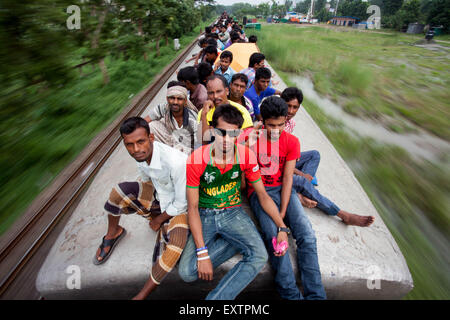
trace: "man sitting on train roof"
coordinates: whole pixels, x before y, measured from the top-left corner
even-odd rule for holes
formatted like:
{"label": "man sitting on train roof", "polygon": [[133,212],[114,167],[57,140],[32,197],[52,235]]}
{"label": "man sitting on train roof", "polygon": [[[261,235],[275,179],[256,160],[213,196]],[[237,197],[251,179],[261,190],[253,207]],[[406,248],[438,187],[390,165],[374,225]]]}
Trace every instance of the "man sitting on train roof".
{"label": "man sitting on train roof", "polygon": [[[314,150],[304,151],[300,153],[300,159],[296,162],[293,179],[293,188],[297,193],[300,200],[303,206],[310,208],[316,207],[327,214],[333,216],[339,216],[345,224],[363,227],[368,227],[373,223],[375,218],[372,216],[362,216],[345,211],[341,209],[333,202],[324,196],[316,189],[312,183],[319,165],[320,159],[320,155],[318,151]],[[303,94],[297,87],[291,87],[285,89],[281,94],[281,98],[287,103],[288,109],[285,130],[293,135],[295,125],[294,117],[300,108],[303,100]]]}
{"label": "man sitting on train roof", "polygon": [[[261,171],[261,176],[266,192],[273,200],[279,209],[281,217],[291,229],[280,228],[272,218],[268,216],[264,207],[260,201],[260,197],[255,195],[252,185],[248,186],[249,203],[260,224],[264,241],[269,254],[272,267],[275,272],[275,280],[278,292],[283,299],[297,300],[302,299],[327,299],[322,283],[318,259],[315,233],[292,186],[294,168],[296,161],[300,156],[300,143],[298,138],[284,131],[285,122],[288,110],[286,102],[278,96],[270,96],[261,103],[261,113],[265,130],[252,130],[246,143],[255,154]],[[275,245],[271,242],[281,231],[291,233],[296,242],[298,267],[304,291],[304,297],[297,286],[296,279],[291,263],[289,255],[278,256],[272,252]],[[245,140],[243,134],[238,140]]]}
{"label": "man sitting on train roof", "polygon": [[218,34],[219,36],[219,38],[224,44],[229,40],[230,36],[229,32],[227,31],[227,27],[225,25],[221,25],[220,27],[220,31],[222,31]]}
{"label": "man sitting on train roof", "polygon": [[244,119],[242,129],[245,129],[253,127],[253,121],[247,109],[238,103],[228,100],[229,89],[226,80],[223,76],[215,74],[208,78],[206,87],[207,89],[208,99],[205,103],[201,111],[198,115],[198,121],[201,125],[202,140],[203,144],[209,143],[213,140],[213,136],[211,133],[212,128],[210,125],[214,111],[220,104],[229,104],[238,109],[241,113]]}
{"label": "man sitting on train roof", "polygon": [[[242,256],[239,262],[223,276],[216,288],[209,292],[206,300],[232,300],[256,277],[267,261],[267,253],[262,240],[252,220],[245,212],[242,207],[241,182],[244,176],[252,185],[263,208],[275,225],[281,228],[286,227],[274,202],[267,194],[262,183],[259,169],[254,154],[245,146],[235,144],[244,120],[240,112],[234,107],[228,104],[217,106],[212,119],[212,125],[216,138],[212,144],[205,145],[195,150],[188,158],[186,171],[187,179],[188,218],[191,233],[180,260],[179,274],[184,281],[191,282],[200,279],[210,281],[217,276],[213,270],[240,252]],[[288,241],[286,233],[280,231],[275,240],[277,244]],[[276,255],[286,255],[287,245],[281,252]]]}
{"label": "man sitting on train roof", "polygon": [[257,52],[255,52],[250,56],[249,60],[249,64],[248,68],[246,68],[240,71],[240,73],[242,73],[246,75],[248,79],[247,89],[248,88],[250,88],[254,81],[255,75],[256,70],[265,66],[265,55],[261,53]]}
{"label": "man sitting on train roof", "polygon": [[[130,156],[136,160],[141,181],[125,182],[119,183],[111,192],[109,198],[104,207],[108,214],[108,229],[92,262],[97,265],[105,263],[116,245],[126,234],[126,230],[118,224],[122,215],[137,213],[150,221],[150,228],[158,233],[152,260],[153,264],[149,278],[142,289],[133,299],[143,300],[158,286],[165,277],[175,266],[185,246],[188,234],[186,187],[186,163],[187,155],[162,143],[155,141],[148,124],[143,118],[133,117],[124,121],[120,128],[120,132],[125,146]],[[159,201],[160,211],[155,213],[152,209],[152,201],[154,197]]]}
{"label": "man sitting on train roof", "polygon": [[[213,66],[219,54],[218,55],[217,45],[209,45],[204,49],[205,51],[204,63],[205,62],[206,62]],[[212,39],[210,40],[214,40],[214,41],[216,40]]]}
{"label": "man sitting on train roof", "polygon": [[231,65],[233,59],[233,55],[232,52],[226,50],[221,53],[219,61],[214,67],[214,73],[217,74],[224,76],[227,81],[228,86],[229,85],[231,81],[232,76],[235,74],[235,71],[231,68],[230,63]]}
{"label": "man sitting on train roof", "polygon": [[267,68],[263,67],[256,70],[254,84],[250,86],[250,88],[246,91],[244,95],[251,100],[253,105],[255,117],[258,121],[262,120],[260,113],[259,106],[264,98],[274,95],[280,95],[282,92],[269,86],[270,81],[271,77],[271,71]]}
{"label": "man sitting on train roof", "polygon": [[[244,73],[248,78],[247,90],[254,82],[255,75],[257,69],[265,67],[265,58],[264,54],[257,52],[255,52],[250,56],[249,61],[249,67],[244,69],[240,71],[240,73]],[[279,84],[277,83],[279,82],[275,81],[274,82],[270,81],[269,86],[275,85]]]}
{"label": "man sitting on train roof", "polygon": [[150,129],[154,135],[156,140],[187,154],[191,153],[197,142],[196,140],[198,124],[196,120],[197,118],[198,110],[188,98],[188,92],[183,83],[178,81],[170,81],[167,87],[166,103],[158,105],[150,110],[149,114],[144,119],[149,122]]}
{"label": "man sitting on train roof", "polygon": [[206,62],[202,62],[196,67],[199,78],[200,83],[206,88],[206,82],[209,77],[214,74],[213,70],[212,65]]}
{"label": "man sitting on train roof", "polygon": [[207,96],[206,87],[202,84],[200,82],[198,71],[195,67],[189,67],[181,68],[177,75],[177,79],[183,83],[188,90],[190,94],[189,99],[199,111],[203,106],[204,102],[207,100]]}
{"label": "man sitting on train roof", "polygon": [[228,98],[229,100],[240,104],[244,106],[248,110],[251,117],[254,122],[255,120],[254,109],[251,100],[244,96],[246,90],[248,79],[246,75],[242,73],[238,73],[233,75],[230,85]]}

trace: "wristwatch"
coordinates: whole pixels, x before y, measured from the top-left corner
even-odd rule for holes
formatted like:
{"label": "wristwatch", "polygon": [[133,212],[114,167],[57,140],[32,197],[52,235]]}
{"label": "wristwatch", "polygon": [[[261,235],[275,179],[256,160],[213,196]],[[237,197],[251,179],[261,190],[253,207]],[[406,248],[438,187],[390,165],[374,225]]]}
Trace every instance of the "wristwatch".
{"label": "wristwatch", "polygon": [[290,230],[289,228],[279,227],[278,228],[278,233],[282,231],[287,233],[288,236],[290,234]]}

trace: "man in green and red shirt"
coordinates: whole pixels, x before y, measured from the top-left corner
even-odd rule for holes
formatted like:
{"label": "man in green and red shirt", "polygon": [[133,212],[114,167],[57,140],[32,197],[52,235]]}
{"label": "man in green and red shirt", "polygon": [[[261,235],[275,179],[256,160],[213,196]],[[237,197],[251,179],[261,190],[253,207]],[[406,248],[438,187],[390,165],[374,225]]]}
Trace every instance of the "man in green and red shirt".
{"label": "man in green and red shirt", "polygon": [[[213,277],[213,269],[225,262],[236,254],[241,253],[243,257],[221,280],[216,288],[209,293],[206,299],[225,300],[232,300],[253,280],[267,261],[267,253],[262,240],[253,222],[242,208],[241,183],[243,176],[251,183],[259,200],[264,209],[280,229],[277,235],[277,244],[287,240],[286,227],[275,204],[265,191],[255,156],[247,147],[235,144],[244,120],[239,110],[228,104],[217,106],[211,121],[215,136],[214,142],[197,149],[188,158],[186,170],[187,181],[188,217],[191,234],[180,259],[179,272],[183,280],[189,282],[201,279],[210,281]],[[287,247],[284,251],[274,253],[278,256],[285,255]]]}

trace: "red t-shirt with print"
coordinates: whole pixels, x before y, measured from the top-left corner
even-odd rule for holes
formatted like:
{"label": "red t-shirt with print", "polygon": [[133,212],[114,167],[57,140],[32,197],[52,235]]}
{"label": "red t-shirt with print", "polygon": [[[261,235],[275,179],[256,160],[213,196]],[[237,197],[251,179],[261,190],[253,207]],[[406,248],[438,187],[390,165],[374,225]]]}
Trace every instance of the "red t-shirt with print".
{"label": "red t-shirt with print", "polygon": [[[256,143],[249,147],[257,156],[258,164],[260,168],[262,180],[266,187],[273,187],[282,185],[284,169],[286,161],[297,160],[300,158],[300,143],[297,137],[285,131],[282,132],[278,140],[272,141],[267,139],[267,131],[263,129]],[[239,137],[239,142],[247,140],[247,135]],[[248,195],[250,196],[254,190],[250,184],[248,191]]]}

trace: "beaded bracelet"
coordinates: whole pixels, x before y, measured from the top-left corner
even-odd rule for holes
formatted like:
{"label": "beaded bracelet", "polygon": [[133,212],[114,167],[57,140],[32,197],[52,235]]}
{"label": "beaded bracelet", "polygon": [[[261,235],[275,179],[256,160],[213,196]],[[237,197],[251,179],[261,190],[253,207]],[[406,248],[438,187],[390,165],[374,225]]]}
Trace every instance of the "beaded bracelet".
{"label": "beaded bracelet", "polygon": [[199,255],[205,253],[209,252],[208,251],[207,249],[199,251],[198,250],[197,255]]}
{"label": "beaded bracelet", "polygon": [[209,254],[208,256],[197,258],[198,261],[209,259],[210,259]]}
{"label": "beaded bracelet", "polygon": [[208,249],[207,246],[203,246],[205,247],[197,248],[196,250],[197,252],[203,250]]}

